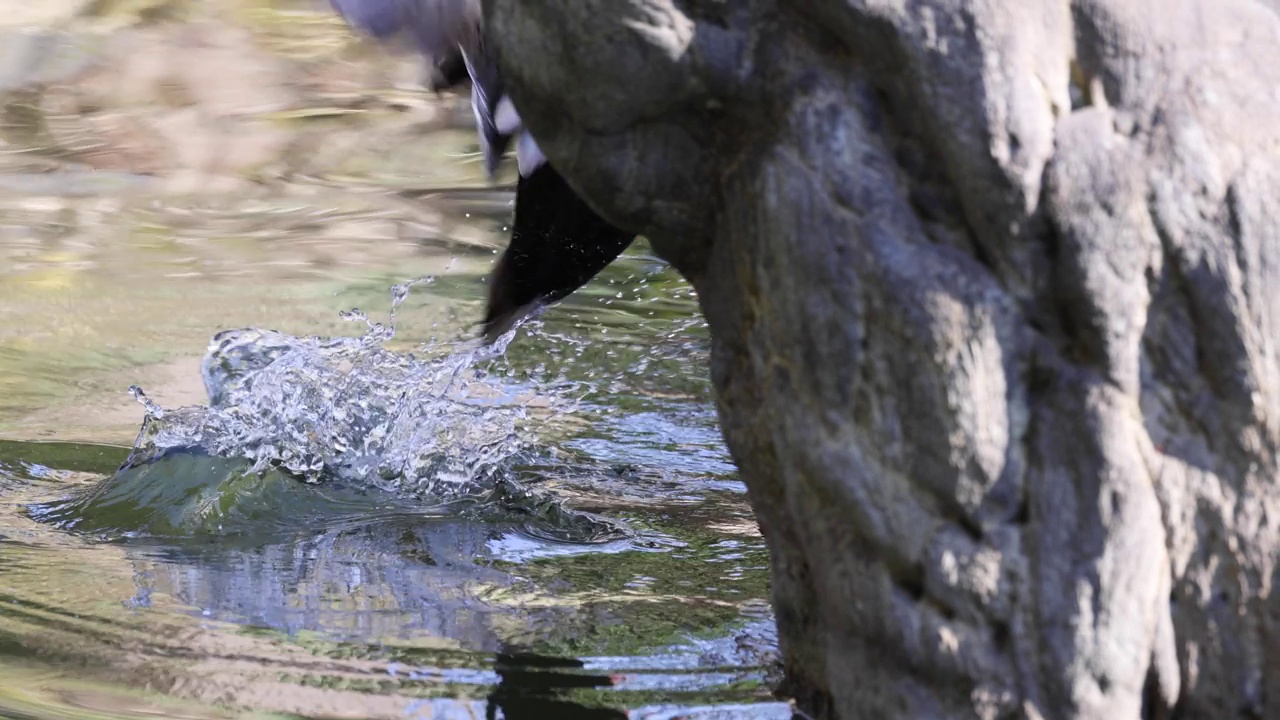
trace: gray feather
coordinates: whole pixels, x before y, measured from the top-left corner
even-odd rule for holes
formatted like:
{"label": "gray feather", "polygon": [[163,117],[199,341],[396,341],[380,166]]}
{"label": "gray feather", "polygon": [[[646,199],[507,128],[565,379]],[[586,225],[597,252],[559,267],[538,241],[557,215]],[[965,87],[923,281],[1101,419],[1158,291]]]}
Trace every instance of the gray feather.
{"label": "gray feather", "polygon": [[352,26],[381,40],[386,40],[402,34],[411,37],[421,53],[435,59],[442,57],[454,48],[460,46],[464,51],[473,52],[479,47],[482,34],[482,14],[479,0],[330,0],[331,6]]}

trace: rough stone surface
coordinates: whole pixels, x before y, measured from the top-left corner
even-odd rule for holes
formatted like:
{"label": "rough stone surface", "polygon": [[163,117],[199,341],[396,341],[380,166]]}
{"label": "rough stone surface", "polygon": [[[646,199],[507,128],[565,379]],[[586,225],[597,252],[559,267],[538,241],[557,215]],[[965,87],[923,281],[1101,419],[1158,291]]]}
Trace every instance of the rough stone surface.
{"label": "rough stone surface", "polygon": [[714,337],[713,373],[725,431],[772,549],[775,603],[791,692],[812,716],[852,718],[1280,718],[1280,602],[1271,598],[1280,520],[1280,90],[1280,5],[1266,0],[486,0],[486,15],[517,105],[553,164],[608,218],[644,233],[696,286]]}

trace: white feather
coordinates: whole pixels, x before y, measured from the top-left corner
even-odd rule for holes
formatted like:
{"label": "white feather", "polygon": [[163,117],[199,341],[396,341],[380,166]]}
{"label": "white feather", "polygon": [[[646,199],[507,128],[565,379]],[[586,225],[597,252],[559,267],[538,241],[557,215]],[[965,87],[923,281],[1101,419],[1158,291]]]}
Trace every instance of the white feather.
{"label": "white feather", "polygon": [[512,135],[522,127],[522,122],[509,97],[504,95],[498,102],[494,115],[494,122],[497,130],[505,135]]}
{"label": "white feather", "polygon": [[517,141],[517,163],[521,177],[527,177],[547,161],[532,135],[526,131],[521,131]]}

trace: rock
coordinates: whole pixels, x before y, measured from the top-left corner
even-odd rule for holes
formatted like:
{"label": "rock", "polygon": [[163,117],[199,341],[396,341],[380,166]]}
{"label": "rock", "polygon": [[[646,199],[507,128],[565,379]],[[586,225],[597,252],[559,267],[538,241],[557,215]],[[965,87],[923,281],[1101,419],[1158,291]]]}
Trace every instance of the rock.
{"label": "rock", "polygon": [[789,691],[811,716],[853,718],[1120,718],[1280,716],[1280,601],[1271,599],[1280,519],[1280,242],[1280,12],[1262,0],[1171,0],[971,1],[772,0],[484,0],[490,31],[512,95],[547,156],[598,212],[641,233],[695,285],[714,336],[712,370],[725,433],[772,551],[773,589]]}

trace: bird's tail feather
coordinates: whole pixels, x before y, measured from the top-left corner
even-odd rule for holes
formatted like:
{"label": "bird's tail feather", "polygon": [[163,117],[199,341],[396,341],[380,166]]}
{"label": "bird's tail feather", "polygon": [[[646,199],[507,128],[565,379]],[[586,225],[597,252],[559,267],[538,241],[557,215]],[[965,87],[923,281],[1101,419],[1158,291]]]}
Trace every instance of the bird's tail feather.
{"label": "bird's tail feather", "polygon": [[539,307],[561,300],[589,281],[631,244],[637,235],[613,226],[594,212],[550,165],[544,163],[526,177],[521,177],[517,184],[516,209],[511,241],[490,277],[489,300],[482,331],[487,342],[492,342]]}

